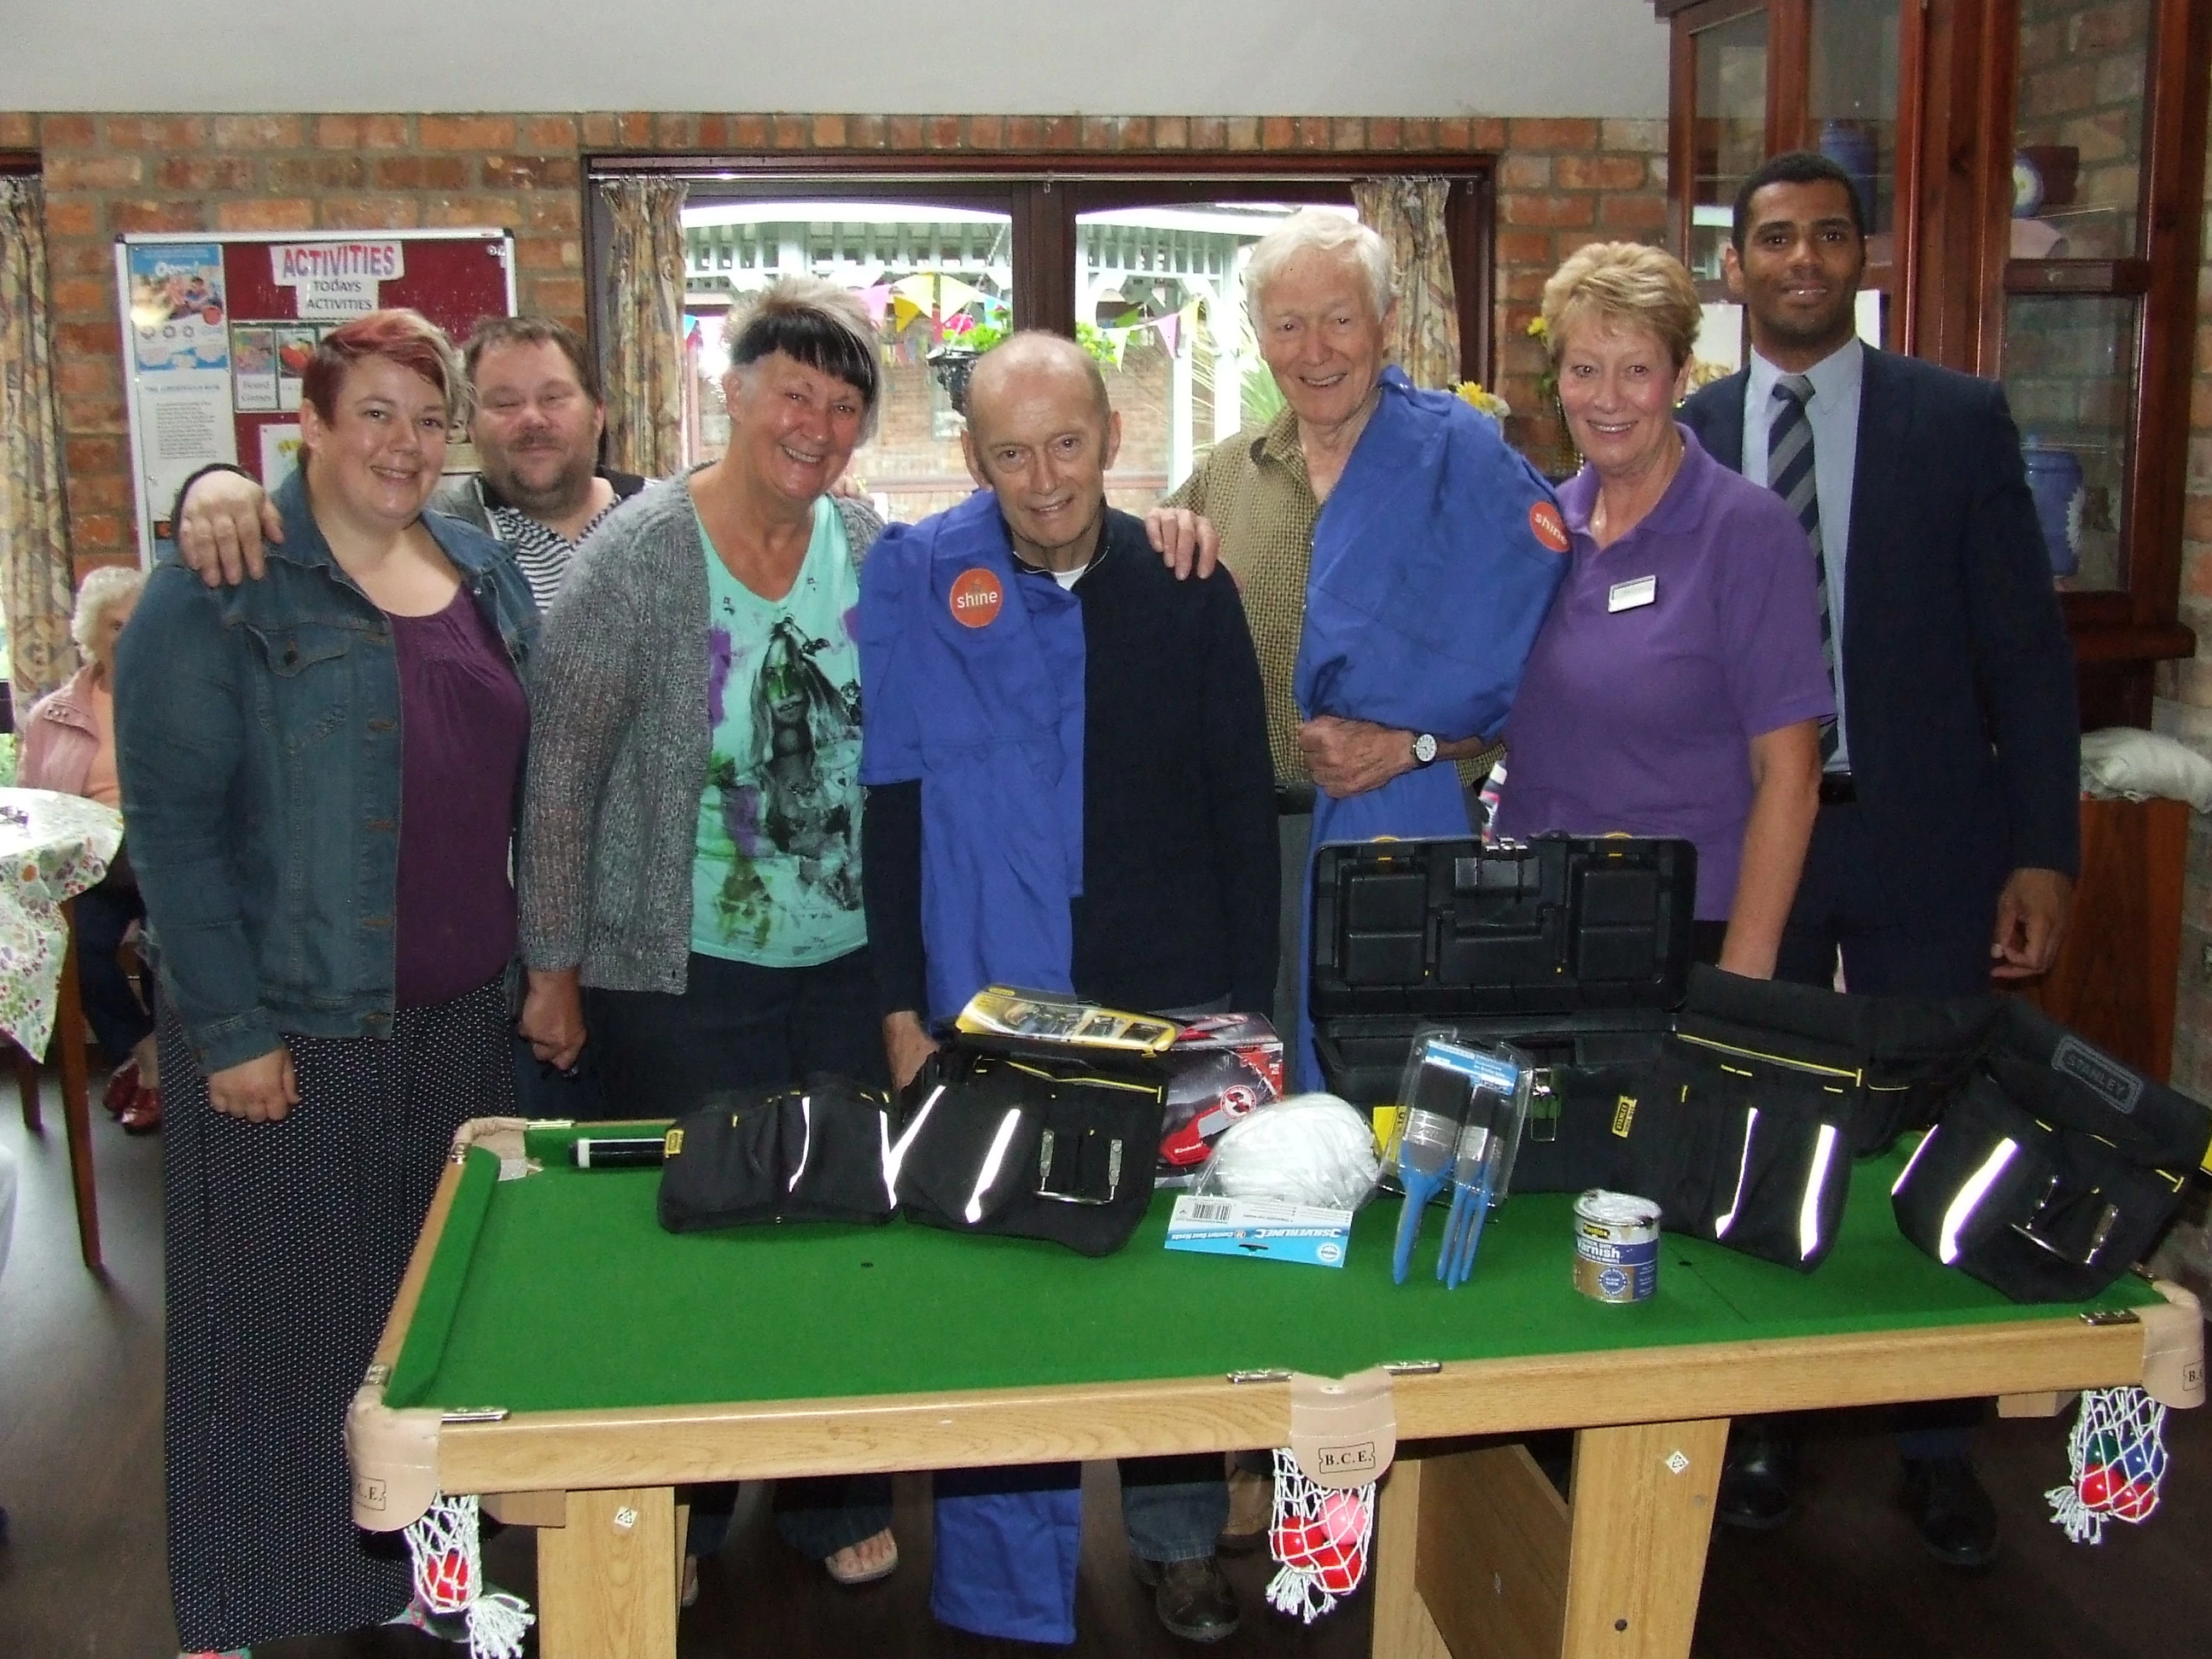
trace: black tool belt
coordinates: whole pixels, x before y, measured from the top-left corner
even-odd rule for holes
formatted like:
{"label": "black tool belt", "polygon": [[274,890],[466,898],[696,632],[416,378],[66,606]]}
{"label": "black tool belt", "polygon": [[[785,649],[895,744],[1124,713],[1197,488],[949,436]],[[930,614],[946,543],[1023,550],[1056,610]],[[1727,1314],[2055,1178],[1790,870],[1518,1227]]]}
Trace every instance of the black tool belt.
{"label": "black tool belt", "polygon": [[1107,1255],[1127,1242],[1149,1207],[1164,1111],[1164,1085],[1136,1070],[1073,1059],[987,1053],[957,1044],[936,1054],[905,1092],[908,1118],[892,1154],[897,1200],[910,1221],[942,1228],[1050,1240],[1089,1255]]}
{"label": "black tool belt", "polygon": [[816,1073],[801,1088],[757,1088],[710,1096],[701,1109],[678,1121],[669,1133],[658,1200],[658,1215],[664,1228],[678,1232],[787,1220],[823,1220],[877,1224],[888,1219],[895,1205],[884,1156],[890,1143],[890,1102],[845,1078]]}
{"label": "black tool belt", "polygon": [[2212,1133],[2206,1108],[2088,1045],[2022,1000],[2008,999],[1973,1072],[1923,1142],[1893,1193],[1899,1230],[1930,1255],[2021,1302],[2072,1301],[2094,1297],[2148,1252],[2175,1210],[2189,1172],[2203,1164]]}
{"label": "black tool belt", "polygon": [[1605,1186],[1648,1197],[1661,1205],[1662,1226],[1808,1272],[1826,1256],[1842,1221],[1853,1157],[1885,1149],[1903,1128],[1928,1121],[1964,1082],[1998,1010],[1991,998],[1944,1004],[1842,995],[1822,988],[1747,979],[1703,966],[1693,969],[1675,1028],[1650,1063],[1556,1071],[1548,1080],[1552,1099],[1531,1115],[1530,1134],[1550,1137],[1524,1146],[1516,1182],[1522,1191]]}

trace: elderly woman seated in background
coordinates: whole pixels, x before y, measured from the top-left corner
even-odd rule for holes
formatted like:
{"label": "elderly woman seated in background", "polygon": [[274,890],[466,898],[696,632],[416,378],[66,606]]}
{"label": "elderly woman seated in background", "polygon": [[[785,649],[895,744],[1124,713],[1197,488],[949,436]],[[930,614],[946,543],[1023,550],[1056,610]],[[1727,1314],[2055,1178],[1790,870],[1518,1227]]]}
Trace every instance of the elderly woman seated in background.
{"label": "elderly woman seated in background", "polygon": [[160,963],[167,1104],[166,1432],[171,1588],[183,1646],[198,1653],[383,1624],[414,1610],[405,1554],[365,1545],[353,1526],[341,1425],[392,1304],[458,1125],[513,1109],[506,977],[516,937],[509,855],[529,720],[523,677],[538,619],[520,574],[495,542],[460,521],[426,512],[464,393],[458,356],[443,335],[415,312],[385,309],[345,323],[322,338],[302,378],[302,468],[275,493],[285,533],[261,580],[210,590],[180,564],[157,568],[117,655],[117,709],[123,799]]}
{"label": "elderly woman seated in background", "polygon": [[[623,1116],[680,1116],[719,1091],[795,1083],[822,1071],[882,1087],[889,1083],[861,902],[859,659],[851,630],[860,558],[883,527],[868,507],[826,494],[872,427],[881,393],[877,336],[864,306],[850,291],[811,277],[784,278],[730,322],[729,444],[723,457],[623,504],[586,543],[545,623],[521,842],[522,944],[530,982],[520,1029],[540,1059],[566,1067],[591,1042],[611,1107]],[[848,1585],[883,1576],[896,1565],[887,1478],[785,1482],[776,1495],[784,1538]],[[734,1490],[695,1493],[684,1595],[696,1590],[696,1557],[718,1548]]]}
{"label": "elderly woman seated in background", "polygon": [[1702,313],[1688,272],[1668,253],[1639,244],[1591,244],[1571,257],[1547,283],[1542,305],[1565,415],[1586,464],[1559,492],[1571,546],[1569,574],[1533,649],[1505,733],[1510,769],[1495,824],[1498,835],[1520,838],[1547,831],[1683,837],[1696,845],[1698,954],[1735,974],[1771,978],[1818,805],[1820,732],[1836,711],[1822,645],[1813,551],[1803,530],[1782,498],[1718,465],[1675,419]]}
{"label": "elderly woman seated in background", "polygon": [[[84,664],[69,682],[33,705],[24,724],[17,781],[21,786],[79,795],[120,809],[112,692],[115,645],[137,601],[145,577],[137,568],[106,567],[88,574],[78,590],[70,629]],[[128,1132],[141,1133],[158,1128],[162,1113],[155,1020],[118,962],[118,951],[131,925],[144,916],[144,904],[125,854],[119,850],[105,878],[74,901],[74,925],[85,1015],[112,1068],[105,1102]]]}

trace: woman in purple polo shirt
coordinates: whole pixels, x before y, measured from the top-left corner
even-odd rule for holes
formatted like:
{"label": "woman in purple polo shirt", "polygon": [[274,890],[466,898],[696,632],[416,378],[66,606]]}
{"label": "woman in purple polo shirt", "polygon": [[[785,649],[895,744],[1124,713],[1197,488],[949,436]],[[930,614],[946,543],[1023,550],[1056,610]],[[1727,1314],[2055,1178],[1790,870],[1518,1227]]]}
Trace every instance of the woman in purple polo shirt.
{"label": "woman in purple polo shirt", "polygon": [[1586,246],[1548,281],[1542,304],[1565,414],[1586,465],[1559,493],[1572,545],[1570,571],[1529,658],[1507,730],[1510,770],[1496,823],[1498,835],[1520,838],[1549,831],[1686,837],[1698,848],[1698,954],[1739,975],[1770,977],[1818,805],[1820,727],[1836,711],[1820,636],[1814,555],[1804,531],[1783,499],[1713,461],[1673,413],[1685,391],[1701,305],[1688,272],[1668,253],[1638,244]]}

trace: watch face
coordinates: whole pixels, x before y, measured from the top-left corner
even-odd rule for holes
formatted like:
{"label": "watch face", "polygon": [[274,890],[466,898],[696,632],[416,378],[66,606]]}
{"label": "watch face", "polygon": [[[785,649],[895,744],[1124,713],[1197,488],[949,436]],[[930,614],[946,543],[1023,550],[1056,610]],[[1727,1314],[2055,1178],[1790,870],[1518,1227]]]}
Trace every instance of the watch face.
{"label": "watch face", "polygon": [[1413,751],[1416,763],[1425,765],[1434,762],[1437,750],[1437,741],[1431,733],[1420,733],[1413,739]]}

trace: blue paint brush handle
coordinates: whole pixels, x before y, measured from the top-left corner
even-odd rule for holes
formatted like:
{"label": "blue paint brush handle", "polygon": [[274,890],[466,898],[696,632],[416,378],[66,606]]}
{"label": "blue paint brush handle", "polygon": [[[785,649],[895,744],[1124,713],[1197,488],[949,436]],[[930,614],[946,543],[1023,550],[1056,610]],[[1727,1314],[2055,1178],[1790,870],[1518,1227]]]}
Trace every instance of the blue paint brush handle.
{"label": "blue paint brush handle", "polygon": [[1465,1218],[1454,1262],[1454,1271],[1447,1284],[1453,1286],[1464,1283],[1470,1275],[1491,1203],[1492,1187],[1486,1165],[1483,1178],[1474,1190],[1462,1189],[1469,1200],[1469,1211]]}
{"label": "blue paint brush handle", "polygon": [[1401,1171],[1405,1194],[1394,1253],[1393,1266],[1394,1283],[1403,1284],[1407,1279],[1425,1208],[1441,1188],[1443,1177],[1409,1169]]}

